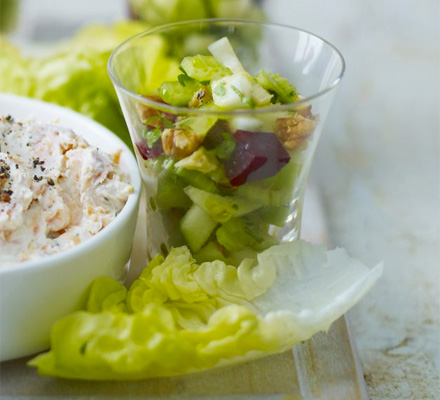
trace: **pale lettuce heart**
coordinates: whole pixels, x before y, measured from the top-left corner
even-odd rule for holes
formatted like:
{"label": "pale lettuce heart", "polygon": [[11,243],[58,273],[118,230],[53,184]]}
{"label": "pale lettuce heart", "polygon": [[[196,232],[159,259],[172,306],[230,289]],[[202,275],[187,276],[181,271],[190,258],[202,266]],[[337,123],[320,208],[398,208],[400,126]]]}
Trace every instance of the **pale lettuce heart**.
{"label": "pale lettuce heart", "polygon": [[350,258],[342,248],[327,252],[324,247],[299,241],[292,243],[277,245],[259,254],[257,261],[246,260],[237,268],[218,261],[197,264],[186,247],[172,249],[168,257],[156,256],[126,293],[122,285],[106,278],[97,279],[91,287],[86,310],[73,313],[55,324],[51,334],[52,347],[49,352],[36,357],[28,364],[38,368],[39,374],[63,377],[101,380],[134,379],[176,375],[241,362],[285,350],[310,337],[319,331],[325,330],[359,300],[373,285],[383,272],[381,263],[372,269]]}

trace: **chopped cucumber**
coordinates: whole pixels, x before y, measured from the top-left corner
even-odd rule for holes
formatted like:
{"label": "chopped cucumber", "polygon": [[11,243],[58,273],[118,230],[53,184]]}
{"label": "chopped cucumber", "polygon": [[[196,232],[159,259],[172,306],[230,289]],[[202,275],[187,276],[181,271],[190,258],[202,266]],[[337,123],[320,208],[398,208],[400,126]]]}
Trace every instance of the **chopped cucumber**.
{"label": "chopped cucumber", "polygon": [[[256,213],[255,217],[258,217],[262,221],[268,224],[274,225],[280,227],[284,227],[289,214],[290,209],[289,206],[264,206],[259,209]],[[250,217],[253,217],[253,214],[250,214]]]}
{"label": "chopped cucumber", "polygon": [[227,221],[232,217],[238,217],[249,213],[255,210],[261,206],[259,203],[252,202],[247,199],[236,197],[223,196],[207,192],[193,187],[189,186],[183,190],[194,203],[205,210],[211,218],[218,222],[223,223]]}
{"label": "chopped cucumber", "polygon": [[227,259],[214,241],[210,241],[199,252],[194,254],[194,257],[199,264],[205,262],[217,260],[220,260],[230,265],[230,260]]}
{"label": "chopped cucumber", "polygon": [[158,188],[157,193],[155,198],[158,209],[182,208],[189,208],[192,203],[188,196],[185,194],[184,189],[186,185],[185,181],[174,174],[168,173],[162,173],[159,177],[158,184]]}
{"label": "chopped cucumber", "polygon": [[241,262],[245,259],[252,259],[256,260],[257,258],[258,252],[249,247],[245,247],[243,250],[236,252],[232,252],[228,255],[233,265],[240,265]]}
{"label": "chopped cucumber", "polygon": [[176,129],[183,129],[191,131],[197,134],[198,136],[203,138],[213,126],[214,126],[218,119],[217,117],[203,115],[195,116],[179,119],[176,123]]}
{"label": "chopped cucumber", "polygon": [[275,206],[286,206],[289,204],[292,197],[292,193],[296,180],[300,173],[302,165],[295,162],[291,159],[288,164],[283,167],[275,176],[261,180],[247,183],[238,187],[236,193],[238,196],[247,198],[247,199],[260,202],[262,205]]}
{"label": "chopped cucumber", "polygon": [[199,252],[217,226],[217,222],[212,219],[203,209],[194,204],[185,214],[181,220],[180,225],[180,229],[192,252],[196,253]]}
{"label": "chopped cucumber", "polygon": [[222,225],[216,232],[216,237],[219,243],[229,251],[232,252],[237,252],[243,250],[248,244],[249,238],[239,220],[233,219]]}

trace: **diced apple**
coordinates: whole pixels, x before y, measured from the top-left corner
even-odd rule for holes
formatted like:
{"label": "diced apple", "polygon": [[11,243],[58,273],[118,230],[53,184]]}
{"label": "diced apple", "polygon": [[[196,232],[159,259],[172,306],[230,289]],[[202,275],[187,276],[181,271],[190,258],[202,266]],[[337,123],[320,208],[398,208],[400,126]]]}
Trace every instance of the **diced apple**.
{"label": "diced apple", "polygon": [[211,87],[214,105],[224,109],[234,109],[238,108],[249,107],[249,105],[252,100],[253,87],[252,82],[248,75],[244,73],[238,73],[212,82]]}

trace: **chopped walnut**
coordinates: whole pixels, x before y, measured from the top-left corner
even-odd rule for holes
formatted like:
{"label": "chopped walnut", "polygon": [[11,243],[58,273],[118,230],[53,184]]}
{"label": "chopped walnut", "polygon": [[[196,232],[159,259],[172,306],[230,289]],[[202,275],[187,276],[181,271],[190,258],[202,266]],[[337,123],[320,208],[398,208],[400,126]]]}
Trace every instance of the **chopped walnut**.
{"label": "chopped walnut", "polygon": [[[139,116],[142,122],[143,123],[152,118],[160,115],[159,111],[142,103],[137,102],[135,105]],[[162,99],[160,97],[156,96],[142,96],[148,99],[159,103],[163,103]],[[160,125],[160,119],[157,119],[157,121],[150,121],[149,125],[155,126],[156,127]],[[157,126],[154,125],[157,124]]]}
{"label": "chopped walnut", "polygon": [[[159,115],[158,111],[141,103],[136,103],[136,108],[138,112],[138,114],[142,122],[143,123],[144,123],[151,118]],[[148,124],[156,127],[154,124],[155,121],[152,121]],[[157,123],[159,126],[160,122],[160,119],[157,119]]]}
{"label": "chopped walnut", "polygon": [[202,140],[197,134],[193,132],[188,130],[178,129],[165,129],[162,134],[162,146],[165,154],[173,156],[176,159],[181,159],[193,153],[201,144]]}
{"label": "chopped walnut", "polygon": [[189,107],[194,108],[196,108],[202,105],[207,103],[212,100],[212,96],[208,88],[207,87],[203,87],[196,92],[193,97],[189,103]]}
{"label": "chopped walnut", "polygon": [[306,118],[310,118],[312,117],[311,108],[312,108],[311,104],[306,104],[304,105],[298,106],[295,110],[297,114],[298,114]]}
{"label": "chopped walnut", "polygon": [[277,119],[276,123],[275,132],[277,136],[283,143],[283,144],[287,149],[292,150],[296,148],[312,133],[314,129],[316,124],[314,120],[306,118],[301,115],[297,113],[293,116],[285,118],[281,118]]}

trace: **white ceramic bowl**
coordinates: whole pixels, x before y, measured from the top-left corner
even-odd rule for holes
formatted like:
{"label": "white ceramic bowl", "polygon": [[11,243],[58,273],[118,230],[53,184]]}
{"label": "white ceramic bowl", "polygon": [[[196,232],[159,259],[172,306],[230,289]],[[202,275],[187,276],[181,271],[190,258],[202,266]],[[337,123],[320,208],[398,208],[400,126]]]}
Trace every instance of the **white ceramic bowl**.
{"label": "white ceramic bowl", "polygon": [[109,153],[122,149],[120,164],[123,170],[129,173],[134,190],[123,209],[113,221],[96,235],[73,248],[40,260],[30,261],[6,267],[0,267],[0,362],[42,351],[49,346],[49,335],[52,324],[57,320],[77,308],[85,290],[93,279],[100,276],[110,276],[122,281],[125,277],[133,241],[141,189],[141,181],[136,160],[126,145],[110,131],[97,123],[71,110],[47,103],[17,96],[0,94],[0,115],[11,115],[16,119],[34,118],[38,122],[57,122],[61,125],[72,129],[91,144]]}

